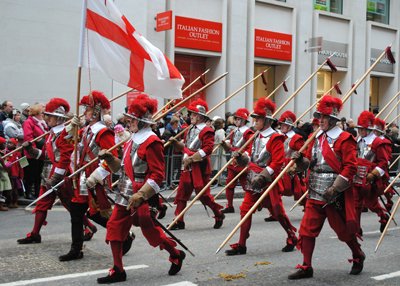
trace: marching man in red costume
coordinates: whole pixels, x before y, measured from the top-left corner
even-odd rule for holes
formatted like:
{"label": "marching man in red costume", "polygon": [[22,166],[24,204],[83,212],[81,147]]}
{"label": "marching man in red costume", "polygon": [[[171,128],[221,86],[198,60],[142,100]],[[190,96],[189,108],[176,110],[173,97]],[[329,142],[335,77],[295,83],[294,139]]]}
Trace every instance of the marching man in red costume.
{"label": "marching man in red costume", "polygon": [[[286,110],[280,117],[278,121],[280,124],[280,129],[281,133],[285,136],[284,149],[285,147],[285,166],[291,159],[292,155],[294,151],[298,151],[304,144],[304,140],[302,136],[294,132],[294,123],[296,120],[296,115],[292,111]],[[281,189],[283,195],[289,196],[293,195],[296,201],[302,196],[305,191],[305,187],[301,177],[294,171],[296,170],[291,170],[290,173],[285,173],[280,183],[282,184]]]}
{"label": "marching man in red costume", "polygon": [[[233,152],[239,150],[242,145],[249,140],[250,137],[254,134],[253,130],[246,126],[250,112],[245,108],[239,108],[234,114],[234,122],[237,128],[233,131],[230,137],[229,144],[225,140],[221,144],[226,152]],[[234,192],[236,184],[234,181],[226,190],[226,194],[227,202],[226,208],[221,211],[224,213],[234,213],[235,211],[233,205]],[[227,169],[228,169],[228,173],[226,181],[226,184],[230,183],[244,168],[236,164],[230,164]],[[247,181],[247,172],[244,172],[239,178],[239,182],[244,190],[246,189]],[[248,146],[248,153],[252,152],[250,143]]]}
{"label": "marching man in red costume", "polygon": [[358,118],[358,133],[359,135],[357,145],[357,172],[353,180],[353,184],[358,220],[361,227],[361,213],[364,206],[368,208],[379,216],[381,225],[380,230],[383,231],[385,227],[389,217],[385,210],[378,200],[379,195],[382,195],[385,188],[385,182],[389,180],[388,169],[388,164],[392,154],[387,152],[391,151],[391,141],[379,139],[374,132],[374,123],[375,117],[373,113],[368,111],[363,111]]}
{"label": "marching man in red costume", "polygon": [[[211,173],[210,156],[212,152],[214,144],[214,130],[206,125],[208,106],[205,101],[198,99],[190,104],[188,108],[192,126],[185,134],[184,138],[184,142],[173,141],[176,149],[183,152],[183,167],[176,197],[174,202],[177,206],[174,214],[177,216],[184,210],[191,195],[194,189],[196,193],[200,191],[209,182]],[[210,193],[210,188],[199,198],[203,205],[210,207],[214,214],[215,221],[214,228],[219,229],[222,225],[225,217],[221,210],[223,207],[215,202],[213,197]],[[183,215],[170,230],[184,229],[185,225]]]}
{"label": "marching man in red costume", "polygon": [[[252,146],[251,155],[246,152],[242,154],[237,152],[233,155],[236,159],[237,163],[242,166],[249,164],[249,169],[248,180],[252,180],[250,184],[246,189],[244,199],[240,207],[240,212],[242,219],[252,207],[261,195],[262,191],[266,189],[273,180],[274,177],[281,171],[284,161],[284,137],[271,127],[274,120],[272,116],[277,106],[269,99],[261,98],[255,104],[254,111],[251,115],[255,121],[255,129],[260,131]],[[286,214],[281,197],[279,187],[275,186],[271,191],[264,202],[264,207],[268,207],[287,233],[288,237],[286,242],[286,246],[282,248],[283,252],[293,251],[297,241],[295,233],[296,229],[294,228]],[[250,235],[251,221],[252,215],[241,225],[239,242],[231,245],[231,249],[225,251],[226,255],[235,255],[246,254],[247,249],[246,242]]]}
{"label": "marching man in red costume", "polygon": [[[47,125],[52,129],[49,134],[42,149],[40,150],[34,147],[31,142],[27,141],[22,144],[24,148],[32,158],[44,158],[44,165],[42,175],[42,181],[40,191],[40,196],[62,180],[70,173],[70,169],[71,155],[74,148],[73,144],[65,138],[68,134],[65,130],[64,122],[69,118],[65,115],[69,112],[70,107],[67,101],[61,98],[53,98],[45,105],[45,118]],[[58,195],[63,205],[69,210],[70,200],[72,196],[71,185],[65,184],[58,189],[47,196],[38,201],[34,210],[35,216],[35,221],[32,231],[24,238],[16,240],[20,244],[41,243],[40,229],[46,222],[47,213],[52,207],[55,200]]]}
{"label": "marching man in red costume", "polygon": [[156,226],[153,220],[148,200],[159,200],[157,195],[164,177],[164,154],[162,142],[152,130],[150,126],[155,123],[152,119],[152,115],[157,111],[157,101],[144,94],[139,94],[130,104],[128,111],[125,115],[131,120],[130,128],[133,133],[131,138],[125,145],[122,161],[108,152],[101,151],[100,155],[107,163],[112,172],[123,171],[119,180],[119,189],[120,193],[117,197],[115,206],[110,219],[107,224],[107,230],[106,241],[110,243],[114,261],[114,265],[107,276],[97,279],[99,284],[113,283],[127,280],[123,266],[122,257],[122,245],[128,236],[132,225],[139,226],[151,246],[167,250],[170,254],[171,267],[168,275],[176,275],[180,270],[185,256],[184,252],[176,248],[176,243],[163,232],[160,226]]}
{"label": "marching man in red costume", "polygon": [[314,116],[320,119],[320,130],[314,140],[308,147],[305,158],[298,151],[293,154],[298,170],[305,170],[310,166],[309,183],[309,195],[299,232],[300,236],[299,243],[303,256],[303,264],[297,266],[298,271],[288,276],[288,279],[300,279],[313,277],[312,258],[316,240],[323,226],[325,219],[328,218],[329,224],[336,233],[339,239],[347,244],[352,251],[353,259],[348,261],[353,262],[350,274],[357,275],[362,271],[365,256],[357,239],[358,224],[356,218],[351,182],[356,172],[356,142],[352,135],[336,126],[339,119],[338,115],[343,105],[340,99],[326,95],[320,102]]}
{"label": "marching man in red costume", "polygon": [[[384,145],[386,149],[386,153],[391,155],[392,153],[392,142],[384,135],[385,133],[385,128],[386,124],[385,121],[379,118],[375,118],[374,123],[374,132],[376,136],[383,140],[385,144]],[[386,202],[386,206],[387,210],[391,211],[393,204],[392,198],[395,193],[395,191],[392,186],[388,191],[384,194],[387,200]],[[385,190],[389,183],[389,171],[388,169],[385,175]],[[389,160],[388,165],[390,162]]]}
{"label": "marching man in red costume", "polygon": [[[111,212],[111,206],[107,198],[104,186],[106,179],[109,179],[110,172],[106,163],[98,161],[99,163],[94,163],[87,167],[80,175],[71,204],[71,230],[72,242],[70,251],[66,254],[59,257],[59,261],[67,261],[84,258],[82,250],[84,237],[83,232],[83,225],[86,211],[89,207],[88,217],[105,228]],[[81,141],[78,145],[78,162],[77,167],[79,168],[98,156],[100,149],[108,149],[115,145],[114,134],[102,121],[102,115],[110,109],[110,102],[102,92],[98,91],[92,91],[91,94],[84,96],[79,103],[85,107],[84,116],[87,125],[80,132]],[[72,138],[74,129],[80,126],[80,119],[75,115],[67,130]],[[125,252],[129,251],[132,241],[129,236],[126,242]],[[112,154],[117,155],[116,149],[114,149]]]}

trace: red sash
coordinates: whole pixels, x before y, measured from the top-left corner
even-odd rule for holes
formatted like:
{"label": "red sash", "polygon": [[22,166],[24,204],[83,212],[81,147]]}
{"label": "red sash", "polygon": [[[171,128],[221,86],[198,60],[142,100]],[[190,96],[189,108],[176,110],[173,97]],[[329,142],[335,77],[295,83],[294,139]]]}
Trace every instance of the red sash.
{"label": "red sash", "polygon": [[319,139],[322,146],[322,154],[325,160],[328,164],[336,173],[340,174],[342,166],[335,154],[334,152],[329,145],[327,140],[326,139],[326,134],[322,135],[320,139]]}

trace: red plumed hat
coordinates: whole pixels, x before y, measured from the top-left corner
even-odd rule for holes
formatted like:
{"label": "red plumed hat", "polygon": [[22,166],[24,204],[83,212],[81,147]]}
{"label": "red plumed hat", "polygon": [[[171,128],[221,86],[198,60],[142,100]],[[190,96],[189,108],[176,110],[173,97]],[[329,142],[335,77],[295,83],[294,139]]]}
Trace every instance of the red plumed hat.
{"label": "red plumed hat", "polygon": [[245,120],[248,121],[248,118],[250,114],[249,110],[245,108],[240,108],[234,113],[234,117],[240,118]]}
{"label": "red plumed hat", "polygon": [[333,97],[329,95],[324,95],[323,97],[318,104],[317,109],[318,110],[314,113],[314,117],[318,118],[318,119],[323,115],[329,116],[335,119],[339,120],[341,119],[337,116],[341,110],[343,106],[342,100],[339,98]]}
{"label": "red plumed hat", "polygon": [[110,103],[107,97],[103,93],[99,91],[93,90],[91,93],[83,97],[80,102],[80,105],[92,107],[98,106],[102,109],[110,109]]}
{"label": "red plumed hat", "polygon": [[281,123],[288,124],[286,125],[294,126],[294,122],[296,121],[296,116],[292,111],[288,110],[287,110],[281,115],[278,121]]}
{"label": "red plumed hat", "polygon": [[206,117],[208,117],[207,113],[208,109],[208,105],[207,104],[204,100],[200,99],[198,99],[192,102],[191,103],[188,108],[187,108],[189,112],[197,113]]}
{"label": "red plumed hat", "polygon": [[373,113],[368,111],[363,111],[359,116],[357,121],[358,125],[357,128],[362,128],[373,129],[373,125],[374,123],[375,117]]}
{"label": "red plumed hat", "polygon": [[68,113],[70,109],[70,105],[69,104],[65,99],[61,98],[53,98],[46,104],[45,109],[45,114],[59,117],[67,118],[66,113]]}
{"label": "red plumed hat", "polygon": [[382,133],[385,133],[385,128],[386,122],[383,120],[379,118],[375,118],[374,123],[374,130],[376,130]]}
{"label": "red plumed hat", "polygon": [[0,144],[2,144],[6,143],[6,139],[0,136]]}
{"label": "red plumed hat", "polygon": [[9,138],[11,139],[8,139],[8,142],[13,143],[11,144],[17,145],[18,143],[17,139],[13,138]]}
{"label": "red plumed hat", "polygon": [[250,115],[253,117],[263,117],[273,119],[273,117],[272,116],[275,111],[276,107],[276,104],[270,100],[265,98],[261,98],[255,103],[254,108],[254,112]]}
{"label": "red plumed hat", "polygon": [[128,113],[125,113],[127,116],[138,120],[146,123],[153,124],[156,122],[152,120],[152,115],[157,111],[157,107],[158,103],[156,99],[151,98],[146,94],[142,93],[138,93],[132,100],[128,108]]}

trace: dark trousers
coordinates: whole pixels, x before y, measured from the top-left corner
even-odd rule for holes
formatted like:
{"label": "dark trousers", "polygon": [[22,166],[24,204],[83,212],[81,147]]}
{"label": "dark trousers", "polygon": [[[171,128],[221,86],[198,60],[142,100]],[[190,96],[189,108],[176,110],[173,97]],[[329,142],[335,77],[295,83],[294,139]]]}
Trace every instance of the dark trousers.
{"label": "dark trousers", "polygon": [[43,169],[44,161],[42,160],[32,159],[28,159],[29,164],[24,170],[24,183],[27,194],[33,194],[37,197],[39,195],[41,182],[41,174]]}

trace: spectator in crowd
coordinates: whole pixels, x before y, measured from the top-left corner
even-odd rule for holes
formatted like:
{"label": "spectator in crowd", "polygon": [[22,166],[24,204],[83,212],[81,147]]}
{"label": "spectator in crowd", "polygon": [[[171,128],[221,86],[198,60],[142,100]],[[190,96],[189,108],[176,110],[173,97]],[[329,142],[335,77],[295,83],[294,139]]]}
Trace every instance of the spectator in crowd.
{"label": "spectator in crowd", "polygon": [[227,118],[226,123],[226,136],[230,136],[229,135],[234,128],[236,127],[234,123],[234,117],[231,115]]}
{"label": "spectator in crowd", "polygon": [[28,119],[30,106],[28,103],[22,103],[20,107],[21,107],[21,124],[26,121],[27,117]]}
{"label": "spectator in crowd", "polygon": [[116,117],[117,122],[116,125],[122,125],[123,129],[124,128],[128,127],[126,126],[125,117],[122,113],[118,113]]}
{"label": "spectator in crowd", "polygon": [[213,119],[213,127],[215,131],[214,138],[214,150],[217,146],[219,148],[213,153],[211,157],[212,171],[212,176],[214,176],[219,170],[223,165],[225,161],[225,157],[222,156],[222,153],[223,149],[220,145],[220,144],[225,138],[224,124],[224,120],[222,118],[215,116]]}
{"label": "spectator in crowd", "polygon": [[0,113],[0,122],[4,121],[5,120],[9,117],[13,110],[13,103],[10,101],[4,101],[2,104],[2,111]]}
{"label": "spectator in crowd", "polygon": [[[26,152],[25,152],[29,165],[25,169],[24,184],[25,186],[26,196],[28,199],[32,199],[38,196],[40,189],[41,179],[41,175],[43,168],[44,163],[43,158],[33,158]],[[44,109],[42,104],[35,104],[30,107],[29,116],[23,125],[24,141],[31,141],[37,137],[47,132],[47,126],[43,118],[43,111]],[[42,138],[31,144],[37,149],[41,150],[45,142],[45,138]]]}
{"label": "spectator in crowd", "polygon": [[22,125],[20,121],[21,115],[20,111],[14,108],[12,112],[6,120],[2,122],[4,129],[5,138],[7,139],[14,138],[20,141],[22,141],[24,138]]}
{"label": "spectator in crowd", "polygon": [[[18,208],[18,196],[23,194],[22,180],[24,173],[22,168],[18,161],[22,157],[20,152],[15,152],[6,158],[6,165],[9,170],[9,174],[12,187],[10,194],[10,204],[7,206],[10,208]],[[10,138],[12,139],[7,140],[6,147],[6,154],[15,150],[18,141],[14,138]]]}
{"label": "spectator in crowd", "polygon": [[[8,172],[8,168],[6,166],[4,161],[0,159],[0,211],[8,211],[8,207],[6,205],[6,197],[10,197],[9,196],[8,192],[12,189],[11,183]],[[4,138],[0,137],[0,155],[4,155],[6,141]]]}
{"label": "spectator in crowd", "polygon": [[[175,149],[173,144],[169,144],[164,150],[164,152],[167,157],[165,161],[167,173],[166,174],[166,179],[167,185],[174,189],[173,181],[178,179],[179,172],[181,165],[181,157]],[[169,138],[176,136],[182,130],[180,126],[180,121],[178,117],[172,115],[170,122],[166,126],[165,130],[161,138],[164,142],[168,142]]]}
{"label": "spectator in crowd", "polygon": [[124,128],[121,124],[116,124],[114,128],[115,136],[115,143],[118,144],[118,143],[127,139],[131,136],[130,132]]}
{"label": "spectator in crowd", "polygon": [[349,132],[351,134],[355,137],[357,137],[356,125],[353,120],[353,119],[350,118],[346,121],[346,125],[347,127],[345,131]]}

